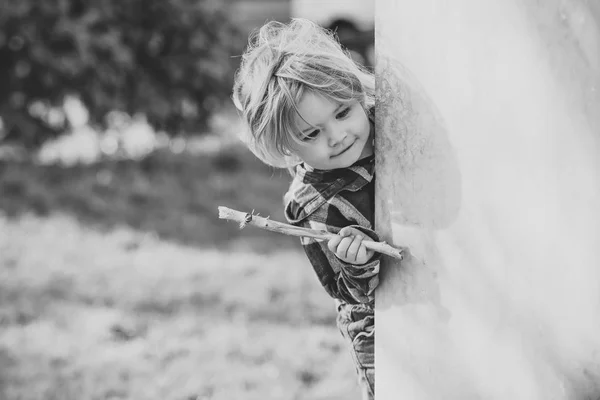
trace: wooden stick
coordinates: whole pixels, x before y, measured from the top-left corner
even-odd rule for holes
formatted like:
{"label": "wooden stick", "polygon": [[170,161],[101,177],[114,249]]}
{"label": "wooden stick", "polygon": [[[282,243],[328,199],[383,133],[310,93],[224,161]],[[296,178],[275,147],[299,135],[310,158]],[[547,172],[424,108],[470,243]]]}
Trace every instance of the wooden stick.
{"label": "wooden stick", "polygon": [[[248,225],[258,227],[267,230],[293,236],[313,238],[319,240],[328,240],[337,235],[323,230],[318,230],[299,227],[271,220],[271,219],[248,213],[237,211],[220,205],[218,208],[220,219],[232,220],[238,222],[241,229]],[[378,242],[365,238],[364,243],[366,248],[389,256],[400,260],[403,259],[403,250],[391,246],[384,242]]]}

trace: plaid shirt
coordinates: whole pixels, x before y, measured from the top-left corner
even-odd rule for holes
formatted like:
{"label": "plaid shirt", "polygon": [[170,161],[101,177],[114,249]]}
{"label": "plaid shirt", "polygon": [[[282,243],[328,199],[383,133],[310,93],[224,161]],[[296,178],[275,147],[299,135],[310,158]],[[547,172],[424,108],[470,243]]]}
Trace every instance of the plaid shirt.
{"label": "plaid shirt", "polygon": [[[374,155],[359,161],[347,168],[326,171],[310,169],[303,165],[296,166],[294,179],[285,197],[285,212],[287,220],[294,225],[336,233],[347,225],[359,229],[374,240],[379,241],[377,234],[373,231],[374,219]],[[374,291],[379,282],[380,255],[376,253],[365,265],[355,265],[344,262],[336,257],[327,247],[327,242],[303,237],[301,243],[321,283],[329,295],[342,303],[361,304],[372,308],[374,304]]]}

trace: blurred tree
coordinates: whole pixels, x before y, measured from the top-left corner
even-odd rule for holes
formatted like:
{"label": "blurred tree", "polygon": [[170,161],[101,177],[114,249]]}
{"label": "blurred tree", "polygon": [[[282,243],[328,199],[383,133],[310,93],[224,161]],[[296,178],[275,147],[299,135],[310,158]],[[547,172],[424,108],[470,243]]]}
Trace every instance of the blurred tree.
{"label": "blurred tree", "polygon": [[229,95],[233,65],[231,55],[239,46],[236,32],[227,17],[227,12],[217,0],[0,0],[0,118],[0,141],[15,141],[30,148],[37,147],[46,140],[64,132],[69,123],[62,108],[66,96],[79,97],[89,110],[89,124],[105,127],[107,114],[114,109],[131,114],[144,113],[152,126],[171,134],[203,130],[210,114]]}

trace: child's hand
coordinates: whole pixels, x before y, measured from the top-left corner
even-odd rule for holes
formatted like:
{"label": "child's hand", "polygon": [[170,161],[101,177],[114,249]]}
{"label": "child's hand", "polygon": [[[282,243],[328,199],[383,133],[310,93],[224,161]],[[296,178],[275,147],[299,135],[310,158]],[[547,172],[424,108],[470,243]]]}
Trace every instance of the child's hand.
{"label": "child's hand", "polygon": [[349,227],[345,227],[340,230],[336,236],[329,240],[328,245],[329,250],[333,252],[341,260],[350,264],[356,264],[354,265],[365,264],[373,255],[375,251],[366,249],[363,241],[365,234],[356,228]]}

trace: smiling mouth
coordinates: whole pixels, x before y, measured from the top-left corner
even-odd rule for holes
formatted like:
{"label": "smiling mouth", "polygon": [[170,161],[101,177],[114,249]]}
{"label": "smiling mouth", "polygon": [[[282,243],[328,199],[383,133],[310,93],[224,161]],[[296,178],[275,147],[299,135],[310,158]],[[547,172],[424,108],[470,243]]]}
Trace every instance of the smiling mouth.
{"label": "smiling mouth", "polygon": [[334,158],[339,156],[343,154],[349,150],[356,142],[354,142],[340,152],[336,154],[331,156],[331,158]]}

